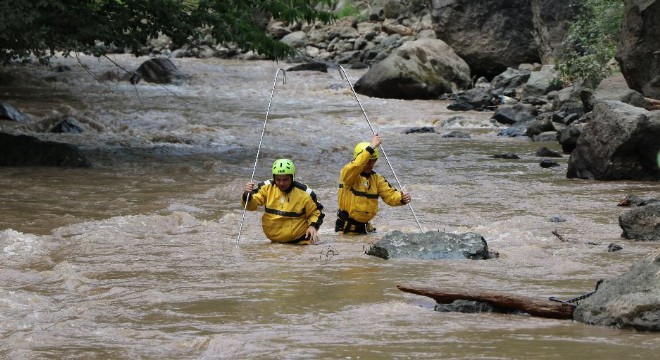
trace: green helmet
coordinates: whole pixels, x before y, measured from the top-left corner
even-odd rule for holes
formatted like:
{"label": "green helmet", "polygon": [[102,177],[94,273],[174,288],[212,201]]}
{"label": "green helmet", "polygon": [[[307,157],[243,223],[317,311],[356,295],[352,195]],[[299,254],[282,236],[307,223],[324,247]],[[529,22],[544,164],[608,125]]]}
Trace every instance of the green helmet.
{"label": "green helmet", "polygon": [[273,164],[272,168],[272,172],[273,176],[278,175],[290,175],[294,176],[296,168],[292,161],[288,159],[277,159]]}
{"label": "green helmet", "polygon": [[[366,149],[366,147],[370,146],[370,142],[360,142],[355,146],[353,154],[353,158],[355,159],[358,155],[358,154]],[[379,157],[379,153],[378,149],[374,149],[374,153],[371,155],[371,159],[373,159],[377,160]]]}

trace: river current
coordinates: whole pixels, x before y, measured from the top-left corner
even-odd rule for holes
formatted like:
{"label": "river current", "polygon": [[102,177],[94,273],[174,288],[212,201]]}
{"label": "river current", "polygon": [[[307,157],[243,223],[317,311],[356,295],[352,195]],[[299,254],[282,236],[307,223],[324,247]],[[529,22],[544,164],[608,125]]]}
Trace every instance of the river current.
{"label": "river current", "polygon": [[[623,240],[617,217],[628,209],[616,206],[625,196],[660,197],[659,183],[626,181],[606,182],[565,179],[568,156],[556,160],[560,167],[542,169],[535,151],[543,146],[560,151],[559,144],[496,136],[501,129],[490,120],[491,112],[449,112],[446,101],[408,101],[355,96],[341,72],[279,72],[292,64],[263,61],[173,59],[188,80],[180,86],[100,80],[120,66],[133,71],[147,59],[116,55],[109,60],[86,57],[54,59],[53,65],[66,66],[65,71],[39,66],[6,68],[0,79],[0,99],[33,116],[31,123],[0,122],[0,131],[35,134],[44,139],[72,143],[82,148],[94,166],[89,169],[53,168],[0,168],[0,357],[7,359],[217,359],[222,358],[323,359],[481,359],[658,358],[660,338],[654,334],[521,315],[444,313],[433,311],[433,300],[399,291],[396,284],[416,283],[444,288],[463,287],[543,298],[553,296],[568,299],[593,291],[597,280],[622,275],[633,264],[658,249],[658,244]],[[309,246],[270,244],[261,231],[260,212],[243,212],[238,198],[255,168],[255,180],[267,180],[271,163],[282,156],[292,159],[298,168],[297,179],[311,186],[325,207],[326,219],[320,231],[321,244]],[[410,208],[383,205],[374,222],[378,233],[364,237],[334,234],[338,174],[358,141],[369,141],[373,130],[382,135],[385,155],[375,167],[395,186],[407,189],[414,196]],[[367,248],[389,231],[417,232],[431,230],[480,233],[500,258],[488,260],[384,260],[364,254]],[[83,134],[45,134],[53,116],[72,115],[87,128]],[[468,132],[471,139],[444,138],[440,134],[453,130]],[[433,125],[437,133],[404,133],[407,128]],[[366,70],[346,70],[349,82],[355,83]],[[516,153],[520,160],[494,159],[493,154]],[[612,242],[624,246],[619,252],[607,252]]]}

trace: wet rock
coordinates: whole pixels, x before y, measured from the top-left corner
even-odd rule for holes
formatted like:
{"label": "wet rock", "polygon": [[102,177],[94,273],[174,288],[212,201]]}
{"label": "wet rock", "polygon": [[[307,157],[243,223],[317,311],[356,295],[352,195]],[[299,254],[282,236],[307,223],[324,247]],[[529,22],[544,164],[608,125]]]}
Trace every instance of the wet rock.
{"label": "wet rock", "polygon": [[59,66],[55,66],[54,69],[55,72],[64,72],[71,71],[71,68],[69,66],[65,65],[57,65]]}
{"label": "wet rock", "polygon": [[74,118],[70,117],[67,117],[55,124],[48,132],[55,133],[83,133],[84,129],[82,125]]}
{"label": "wet rock", "polygon": [[0,166],[50,166],[73,167],[92,167],[89,162],[77,147],[69,144],[46,141],[42,141],[34,137],[23,135],[13,135],[4,133],[0,133]]}
{"label": "wet rock", "polygon": [[660,330],[660,279],[660,252],[656,251],[653,255],[633,265],[629,271],[617,277],[604,280],[593,294],[579,302],[573,314],[574,320],[594,325],[610,326],[656,332]]}
{"label": "wet rock", "polygon": [[435,129],[432,127],[413,127],[415,128],[411,128],[404,131],[405,134],[418,133],[435,133]]}
{"label": "wet rock", "polygon": [[508,125],[513,124],[517,122],[528,122],[536,119],[537,114],[538,116],[538,110],[534,106],[527,104],[523,104],[519,103],[512,105],[504,105],[499,107],[493,115],[493,119],[499,123]]}
{"label": "wet rock", "polygon": [[534,120],[532,118],[531,120],[519,121],[515,123],[508,128],[502,129],[498,132],[498,136],[519,137],[527,137],[528,126],[532,124]]}
{"label": "wet rock", "polygon": [[557,223],[561,222],[565,222],[567,221],[563,216],[559,215],[553,215],[552,217],[551,215],[550,221],[553,222]]}
{"label": "wet rock", "polygon": [[430,231],[423,233],[408,234],[398,231],[393,231],[385,236],[374,244],[367,250],[366,254],[386,259],[399,258],[408,258],[428,260],[443,259],[487,259],[493,257],[489,252],[486,240],[480,235],[476,233],[453,234],[437,231]]}
{"label": "wet rock", "polygon": [[612,243],[608,245],[608,252],[614,252],[619,251],[623,249],[623,246],[615,243]]}
{"label": "wet rock", "polygon": [[536,156],[543,157],[548,157],[561,158],[562,156],[559,152],[551,150],[546,147],[541,147],[543,148],[539,148],[536,152]]}
{"label": "wet rock", "polygon": [[328,64],[317,62],[307,62],[309,63],[305,63],[293,66],[286,69],[286,71],[315,71],[326,72],[327,74],[328,68]]}
{"label": "wet rock", "polygon": [[462,131],[458,130],[455,130],[448,132],[441,135],[442,138],[453,138],[470,139],[471,137],[469,133]]}
{"label": "wet rock", "polygon": [[[181,73],[179,71],[175,65],[170,59],[164,58],[154,58],[148,60],[141,64],[139,68],[134,72],[140,77],[134,81],[137,83],[141,78],[148,82],[162,84],[173,84],[178,85],[182,84],[186,77]],[[133,80],[131,80],[132,84]]]}
{"label": "wet rock", "polygon": [[479,111],[495,109],[495,103],[494,105],[495,98],[491,95],[487,89],[479,88],[474,88],[461,92],[453,97],[453,103],[447,106],[447,109],[454,111],[471,111],[469,110]]}
{"label": "wet rock", "polygon": [[503,154],[498,154],[492,155],[493,158],[508,159],[519,159],[521,158],[517,155],[512,153],[505,153]]}
{"label": "wet rock", "polygon": [[[532,139],[535,142],[552,142],[557,141],[558,135],[556,131],[547,131],[533,136]],[[527,132],[528,134],[529,132],[529,127]],[[557,156],[552,156],[555,157]]]}
{"label": "wet rock", "polygon": [[27,115],[18,110],[9,104],[4,102],[0,102],[0,120],[8,120],[12,121],[23,122],[31,120],[31,118]]}
{"label": "wet rock", "polygon": [[449,312],[472,313],[503,313],[508,314],[515,312],[510,309],[490,304],[490,303],[482,301],[460,300],[456,300],[451,303],[445,304],[437,303],[434,308],[435,311],[442,312]]}
{"label": "wet rock", "polygon": [[644,206],[639,206],[623,213],[619,217],[619,225],[623,230],[622,237],[629,239],[632,239],[646,241],[656,241],[660,240],[660,202],[655,202]]}
{"label": "wet rock", "polygon": [[543,159],[539,164],[542,168],[546,168],[559,167],[560,165],[560,164],[554,161],[546,159]]}

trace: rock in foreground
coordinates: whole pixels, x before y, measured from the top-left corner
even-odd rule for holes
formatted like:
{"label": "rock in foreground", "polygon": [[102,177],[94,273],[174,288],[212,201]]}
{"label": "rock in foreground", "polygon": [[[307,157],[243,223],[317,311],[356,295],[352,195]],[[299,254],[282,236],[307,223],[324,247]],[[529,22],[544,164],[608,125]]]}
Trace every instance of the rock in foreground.
{"label": "rock in foreground", "polygon": [[490,258],[486,240],[480,235],[476,233],[453,234],[437,231],[430,231],[423,233],[406,234],[400,231],[394,231],[387,234],[368,249],[366,254],[376,256],[384,259],[399,258],[405,258],[429,260],[442,259],[470,259],[477,260]]}

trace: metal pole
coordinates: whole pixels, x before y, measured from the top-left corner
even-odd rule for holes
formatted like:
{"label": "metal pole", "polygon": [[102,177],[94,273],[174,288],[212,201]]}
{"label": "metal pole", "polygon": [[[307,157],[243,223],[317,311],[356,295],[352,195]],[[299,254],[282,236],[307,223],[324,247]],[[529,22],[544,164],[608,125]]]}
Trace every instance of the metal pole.
{"label": "metal pole", "polygon": [[[373,134],[377,134],[372,125],[349,79],[345,71],[341,65],[339,65],[340,75],[347,81],[354,96]],[[394,176],[399,188],[404,189],[400,182],[390,162],[382,145],[380,145],[380,151],[383,155]],[[410,202],[407,204],[421,232],[423,232],[423,229],[414,211]]]}
{"label": "metal pole", "polygon": [[[278,76],[280,72],[283,72],[283,84],[287,83],[286,82],[286,73],[284,69],[280,68],[276,71],[273,83],[270,97],[263,126],[259,142],[256,156],[250,180],[250,182],[253,182],[261,147],[264,136],[266,130],[266,126],[268,119],[270,109]],[[245,217],[247,205],[249,201],[251,193],[248,193],[246,198],[245,205],[243,210],[237,239],[236,244],[238,247],[239,243],[241,234]]]}

